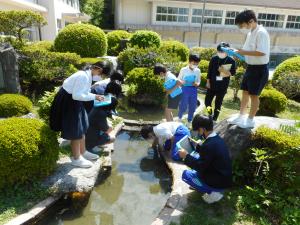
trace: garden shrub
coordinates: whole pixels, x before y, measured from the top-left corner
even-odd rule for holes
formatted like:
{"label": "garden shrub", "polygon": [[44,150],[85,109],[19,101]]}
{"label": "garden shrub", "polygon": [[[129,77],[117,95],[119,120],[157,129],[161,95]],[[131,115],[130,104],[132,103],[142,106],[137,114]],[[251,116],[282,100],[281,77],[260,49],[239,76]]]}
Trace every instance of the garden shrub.
{"label": "garden shrub", "polygon": [[58,92],[59,91],[59,87],[56,87],[52,92],[48,91],[47,90],[38,102],[38,107],[39,105],[38,111],[39,117],[44,120],[48,125],[49,123],[50,109],[55,96]]}
{"label": "garden shrub", "polygon": [[37,41],[39,42],[34,42],[26,46],[26,48],[33,50],[39,50],[54,51],[53,42],[54,41]]}
{"label": "garden shrub", "polygon": [[0,117],[4,117],[21,116],[29,113],[30,112],[31,112],[33,105],[31,101],[26,97],[18,94],[4,94],[0,95]]}
{"label": "garden shrub", "polygon": [[207,78],[207,73],[201,73],[201,80],[200,87],[205,88],[206,88]]}
{"label": "garden shrub", "polygon": [[36,119],[20,118],[10,118],[5,120],[0,120],[0,162],[1,160],[0,169],[0,189],[5,188],[10,188],[14,185],[30,181],[47,176],[55,169],[58,156],[59,148],[57,138],[57,134],[41,121]]}
{"label": "garden shrub", "polygon": [[233,101],[237,101],[239,100],[238,95],[238,91],[240,90],[241,84],[245,70],[243,67],[238,67],[236,71],[236,73],[235,75],[231,77],[230,82],[230,86],[233,90]]}
{"label": "garden shrub", "polygon": [[158,47],[156,48],[160,47],[161,43],[161,38],[159,34],[153,31],[143,30],[139,30],[134,33],[130,39],[130,44],[133,46],[137,46],[141,48]]}
{"label": "garden shrub", "polygon": [[202,61],[203,60],[210,61],[213,56],[216,55],[217,51],[215,48],[208,48],[198,47],[194,47],[190,49],[191,53],[199,54]]}
{"label": "garden shrub", "polygon": [[[296,101],[300,102],[300,70],[296,72],[289,72],[285,73],[276,80],[275,80],[272,82],[274,87],[278,90],[283,93],[290,99],[296,100]],[[300,59],[299,62],[300,64]]]}
{"label": "garden shrub", "polygon": [[22,89],[28,96],[34,94],[39,95],[47,91],[52,90],[56,86],[62,85],[63,80],[69,76],[73,73],[77,71],[74,65],[79,65],[80,58],[77,54],[73,53],[65,53],[51,52],[44,50],[31,50],[27,48],[22,51],[24,59],[20,61],[20,77]]}
{"label": "garden shrub", "polygon": [[129,32],[122,30],[114,30],[116,31],[109,32],[107,35],[108,47],[107,54],[110,56],[118,56],[120,52],[120,41],[123,39],[130,39],[131,35]]}
{"label": "garden shrub", "polygon": [[137,104],[150,105],[162,105],[164,102],[165,93],[163,85],[163,80],[157,76],[153,75],[153,69],[145,68],[135,68],[129,72],[126,78],[125,82],[129,85],[129,89],[127,95],[130,101]]}
{"label": "garden shrub", "polygon": [[62,29],[58,34],[54,42],[54,47],[55,51],[64,52],[71,52],[76,53],[82,57],[96,57],[105,55],[107,51],[107,39],[105,33],[99,28],[95,26],[88,24],[81,24],[77,23],[75,24],[71,24]]}
{"label": "garden shrub", "polygon": [[287,105],[287,100],[286,96],[282,93],[274,89],[264,89],[261,94],[260,97],[260,106],[259,113],[265,115],[269,116],[273,116],[276,114],[281,112],[285,110]]}
{"label": "garden shrub", "polygon": [[5,43],[5,42],[9,43],[16,49],[22,49],[24,47],[24,43],[23,41],[19,41],[16,37],[12,36],[4,35],[0,35],[0,43]]}
{"label": "garden shrub", "polygon": [[209,63],[209,61],[205,60],[201,60],[199,64],[199,66],[201,73],[208,73]]}
{"label": "garden shrub", "polygon": [[279,79],[284,77],[286,74],[290,74],[292,72],[299,72],[300,70],[300,56],[296,56],[288,59],[284,61],[276,67],[276,68],[273,75],[272,81],[275,82]]}
{"label": "garden shrub", "polygon": [[82,58],[79,61],[79,63],[76,67],[79,69],[83,69],[85,66],[93,64],[97,62],[104,61],[104,59],[102,58]]}
{"label": "garden shrub", "polygon": [[173,54],[177,55],[177,56],[181,59],[179,60],[184,62],[188,60],[189,54],[189,50],[187,46],[185,44],[175,40],[169,40],[165,41],[162,41],[160,48],[163,51]]}

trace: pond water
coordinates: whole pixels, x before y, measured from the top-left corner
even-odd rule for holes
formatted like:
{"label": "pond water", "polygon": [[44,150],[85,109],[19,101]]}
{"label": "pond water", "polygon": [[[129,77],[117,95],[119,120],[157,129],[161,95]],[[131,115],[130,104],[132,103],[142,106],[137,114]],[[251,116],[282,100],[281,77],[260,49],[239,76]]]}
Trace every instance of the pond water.
{"label": "pond water", "polygon": [[76,213],[72,213],[72,210],[68,210],[60,215],[56,215],[51,221],[46,223],[48,225],[123,225],[148,225],[154,220],[168,199],[171,188],[171,177],[168,170],[160,159],[151,157],[151,154],[147,155],[149,144],[133,133],[121,132],[117,137],[115,143],[115,151],[112,156],[113,164],[110,176],[97,186],[96,186],[91,194],[88,204],[80,214]]}

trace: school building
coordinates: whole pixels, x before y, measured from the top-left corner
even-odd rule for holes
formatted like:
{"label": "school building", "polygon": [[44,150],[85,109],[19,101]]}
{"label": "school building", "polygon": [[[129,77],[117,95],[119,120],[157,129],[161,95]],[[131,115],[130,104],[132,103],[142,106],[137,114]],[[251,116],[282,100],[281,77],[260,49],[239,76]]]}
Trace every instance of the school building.
{"label": "school building", "polygon": [[[271,58],[270,65],[273,67],[282,61],[286,57],[300,53],[300,0],[211,0],[207,0],[205,5],[201,46],[206,47],[215,47],[219,42],[224,41],[231,43],[232,46],[237,48],[241,47],[245,40],[245,35],[241,33],[235,25],[235,16],[241,11],[247,9],[251,9],[255,11],[258,19],[258,23],[264,25],[270,33],[271,39]],[[199,46],[200,29],[203,11],[203,4],[204,0],[115,0],[115,28],[128,30],[147,29],[154,30],[161,34],[162,38],[167,39],[172,38],[183,42],[190,47]]]}
{"label": "school building", "polygon": [[79,7],[79,0],[0,0],[0,10],[28,10],[33,11],[42,14],[47,21],[47,25],[42,27],[41,29],[34,27],[28,29],[29,33],[29,39],[34,41],[35,40],[54,40],[59,30],[66,26],[66,25],[70,23],[74,23],[82,21],[88,21],[89,17],[81,13]]}

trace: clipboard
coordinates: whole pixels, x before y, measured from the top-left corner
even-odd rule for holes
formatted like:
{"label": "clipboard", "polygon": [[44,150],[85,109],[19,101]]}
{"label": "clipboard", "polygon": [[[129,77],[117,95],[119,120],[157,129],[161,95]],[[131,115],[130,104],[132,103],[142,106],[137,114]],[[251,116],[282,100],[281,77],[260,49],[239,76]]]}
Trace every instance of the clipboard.
{"label": "clipboard", "polygon": [[[171,79],[169,80],[164,83],[164,87],[166,90],[170,90],[171,89],[176,85],[177,81],[176,79]],[[173,98],[181,94],[182,93],[182,89],[179,87],[175,89],[170,95],[171,98]]]}
{"label": "clipboard", "polygon": [[187,151],[189,154],[195,151],[195,146],[193,142],[197,143],[195,142],[197,141],[191,141],[192,139],[187,135],[185,136],[184,136],[181,140],[176,143],[176,147],[179,149],[181,149],[181,148]]}
{"label": "clipboard", "polygon": [[111,94],[106,95],[104,96],[104,100],[102,101],[94,100],[94,107],[98,107],[110,105],[112,100],[111,99],[112,95],[111,97]]}
{"label": "clipboard", "polygon": [[233,50],[229,48],[220,47],[222,48],[220,49],[228,54],[228,56],[236,57],[242,61],[245,61],[245,57],[244,56],[237,53]]}

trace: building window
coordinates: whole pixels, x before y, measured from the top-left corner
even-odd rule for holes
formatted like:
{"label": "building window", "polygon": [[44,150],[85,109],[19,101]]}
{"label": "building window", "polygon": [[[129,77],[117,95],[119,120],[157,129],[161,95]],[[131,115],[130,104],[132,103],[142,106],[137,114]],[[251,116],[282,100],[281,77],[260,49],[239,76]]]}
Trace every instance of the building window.
{"label": "building window", "polygon": [[258,16],[258,23],[264,25],[266,27],[283,28],[284,20],[285,16],[284,15],[274,14],[259,13]]}
{"label": "building window", "polygon": [[227,25],[235,25],[235,20],[236,16],[240,13],[237,11],[228,11],[226,12],[225,23]]}
{"label": "building window", "polygon": [[[222,20],[223,12],[222,10],[205,10],[204,17],[204,23],[207,24],[222,24]],[[192,23],[201,23],[202,17],[202,9],[193,9],[192,14]]]}
{"label": "building window", "polygon": [[167,7],[158,6],[157,8],[156,15],[156,21],[163,22],[173,22],[186,23],[188,22],[188,18],[189,10],[188,8]]}
{"label": "building window", "polygon": [[289,15],[287,21],[286,28],[291,29],[300,29],[300,16],[297,16]]}

